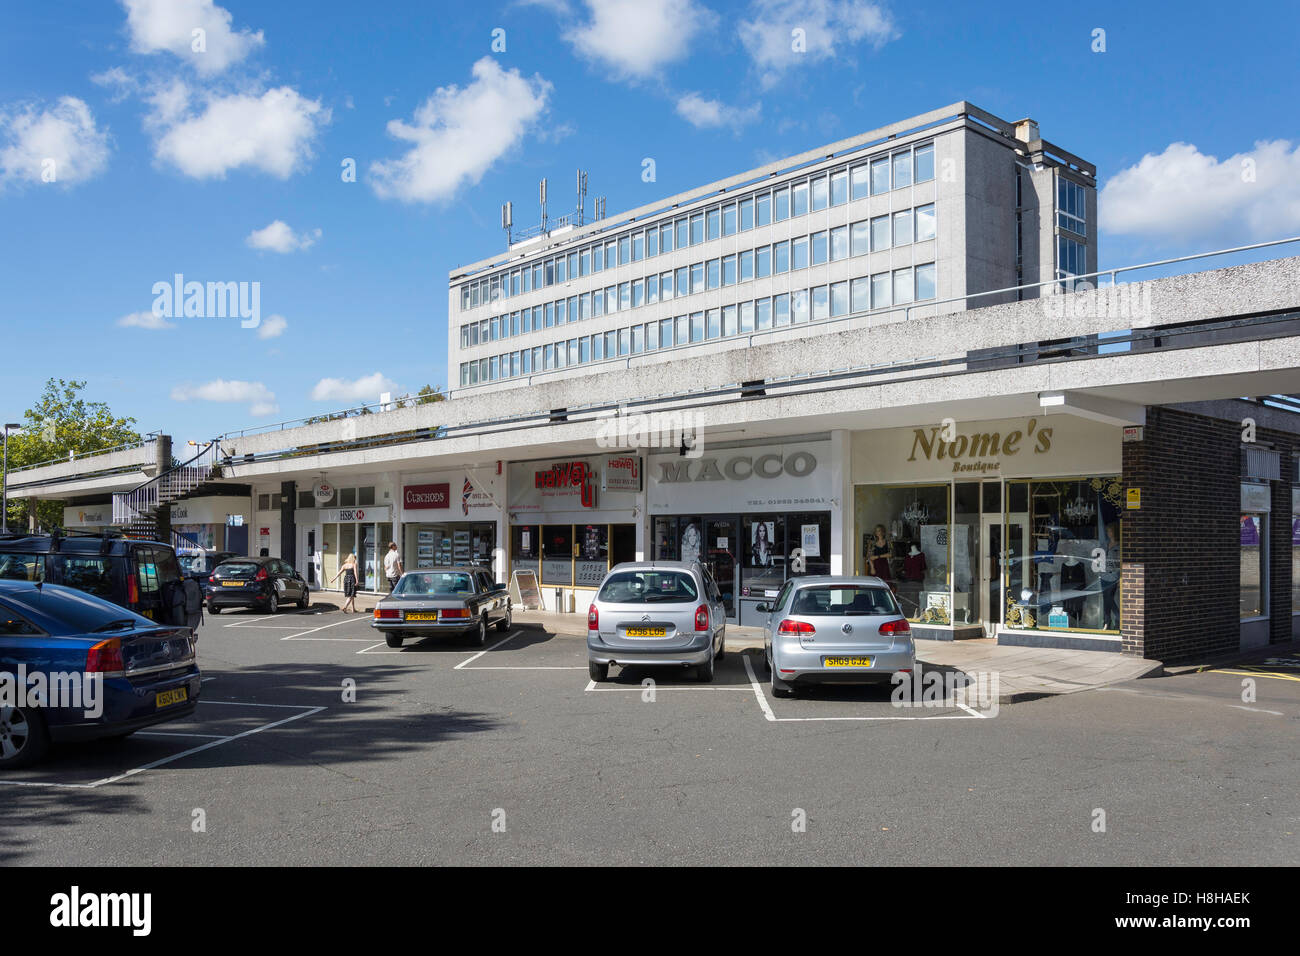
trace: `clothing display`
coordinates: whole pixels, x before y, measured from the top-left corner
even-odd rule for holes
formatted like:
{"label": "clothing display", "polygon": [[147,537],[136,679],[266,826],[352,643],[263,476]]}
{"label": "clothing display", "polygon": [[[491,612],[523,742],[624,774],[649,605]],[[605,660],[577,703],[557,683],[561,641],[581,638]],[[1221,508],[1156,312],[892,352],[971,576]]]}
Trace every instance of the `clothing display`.
{"label": "clothing display", "polygon": [[1064,608],[1069,615],[1072,623],[1076,625],[1080,624],[1084,608],[1085,597],[1076,593],[1084,591],[1086,587],[1085,566],[1082,562],[1075,561],[1072,565],[1068,562],[1061,567],[1061,590],[1068,595],[1074,592],[1077,596],[1065,597]]}
{"label": "clothing display", "polygon": [[926,556],[917,550],[915,554],[909,554],[903,561],[903,579],[907,581],[920,581],[924,579],[927,568]]}

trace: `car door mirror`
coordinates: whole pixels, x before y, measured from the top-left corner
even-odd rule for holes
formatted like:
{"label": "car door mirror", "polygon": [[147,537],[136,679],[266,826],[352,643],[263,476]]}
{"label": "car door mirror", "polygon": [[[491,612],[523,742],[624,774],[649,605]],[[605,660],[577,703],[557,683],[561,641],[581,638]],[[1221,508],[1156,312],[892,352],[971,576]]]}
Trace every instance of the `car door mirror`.
{"label": "car door mirror", "polygon": [[756,606],[755,611],[759,613],[770,613],[771,609],[767,603],[761,603]]}

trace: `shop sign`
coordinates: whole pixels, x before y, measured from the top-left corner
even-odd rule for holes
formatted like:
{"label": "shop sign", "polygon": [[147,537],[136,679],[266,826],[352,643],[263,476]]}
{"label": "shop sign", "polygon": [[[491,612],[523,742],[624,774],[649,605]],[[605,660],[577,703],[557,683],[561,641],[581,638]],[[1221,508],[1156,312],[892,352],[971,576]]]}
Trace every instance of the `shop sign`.
{"label": "shop sign", "polygon": [[1125,426],[1123,429],[1122,442],[1140,442],[1144,440],[1144,430],[1143,426]]}
{"label": "shop sign", "polygon": [[322,522],[339,522],[388,521],[390,517],[390,509],[386,506],[381,507],[346,509],[322,509],[318,515],[318,520]]}
{"label": "shop sign", "polygon": [[335,493],[335,489],[330,483],[323,481],[314,483],[312,491],[314,500],[318,506],[322,505],[330,501],[333,497]]}
{"label": "shop sign", "polygon": [[1024,429],[1014,428],[1007,431],[983,431],[968,435],[956,433],[955,423],[913,430],[912,446],[907,461],[934,461],[953,460],[952,472],[997,472],[1000,467],[999,457],[1013,457],[1028,447],[1034,455],[1046,454],[1051,451],[1053,427],[1038,428],[1037,419],[1029,419]]}
{"label": "shop sign", "polygon": [[543,497],[550,495],[578,495],[582,508],[595,508],[597,503],[596,490],[591,481],[595,476],[590,466],[583,460],[554,464],[548,469],[534,471],[534,489],[541,491]]}
{"label": "shop sign", "polygon": [[1267,513],[1271,511],[1271,486],[1266,484],[1241,483],[1241,510],[1246,512],[1261,513]]}
{"label": "shop sign", "polygon": [[775,479],[784,475],[800,478],[810,475],[817,467],[817,458],[810,451],[798,451],[786,457],[779,453],[771,453],[758,456],[739,455],[723,459],[708,457],[694,461],[684,458],[661,461],[659,479],[660,483],[671,483],[717,481],[744,481],[752,477]]}
{"label": "shop sign", "polygon": [[432,484],[409,485],[403,487],[403,505],[406,510],[448,509],[450,505],[450,483],[436,483]]}
{"label": "shop sign", "polygon": [[603,461],[602,475],[602,491],[638,492],[641,490],[641,460],[639,456],[610,456]]}
{"label": "shop sign", "polygon": [[91,510],[71,508],[64,508],[64,527],[93,526],[107,524],[109,520],[109,513],[104,510]]}
{"label": "shop sign", "polygon": [[1128,488],[1126,494],[1126,510],[1140,510],[1141,506],[1141,488]]}

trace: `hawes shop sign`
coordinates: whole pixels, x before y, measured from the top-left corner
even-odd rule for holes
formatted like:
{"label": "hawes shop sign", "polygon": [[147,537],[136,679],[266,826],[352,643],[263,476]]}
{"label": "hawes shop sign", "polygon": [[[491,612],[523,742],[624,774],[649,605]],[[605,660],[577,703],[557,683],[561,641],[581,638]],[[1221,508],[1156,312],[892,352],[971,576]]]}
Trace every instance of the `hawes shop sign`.
{"label": "hawes shop sign", "polygon": [[1053,427],[1038,428],[1037,419],[1029,419],[1024,429],[979,432],[968,435],[956,433],[955,423],[948,422],[941,426],[914,429],[909,462],[951,460],[953,464],[952,472],[996,472],[1000,466],[999,457],[1013,457],[1028,449],[1035,455],[1048,453],[1052,448]]}
{"label": "hawes shop sign", "polygon": [[581,506],[585,508],[595,508],[597,499],[596,489],[592,482],[595,474],[586,462],[579,460],[553,464],[550,468],[534,471],[534,487],[544,495],[551,494],[570,494],[577,492],[580,498]]}

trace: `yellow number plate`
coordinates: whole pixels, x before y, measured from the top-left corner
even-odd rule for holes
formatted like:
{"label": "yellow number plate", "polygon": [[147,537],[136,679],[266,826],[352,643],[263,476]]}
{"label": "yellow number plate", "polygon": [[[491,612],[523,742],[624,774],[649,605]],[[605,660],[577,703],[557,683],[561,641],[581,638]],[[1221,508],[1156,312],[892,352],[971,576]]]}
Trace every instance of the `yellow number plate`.
{"label": "yellow number plate", "polygon": [[868,667],[872,666],[873,659],[870,657],[825,657],[823,660],[823,667]]}
{"label": "yellow number plate", "polygon": [[666,636],[666,628],[662,627],[630,627],[625,630],[626,637],[662,637]]}
{"label": "yellow number plate", "polygon": [[161,692],[156,693],[156,707],[160,709],[164,707],[187,701],[188,699],[187,688],[180,687],[169,691]]}
{"label": "yellow number plate", "polygon": [[405,615],[405,620],[410,621],[432,621],[437,620],[437,616],[436,612],[431,613],[425,612],[407,612]]}
{"label": "yellow number plate", "polygon": [[244,587],[244,582],[240,581],[223,581],[222,584],[223,587]]}

